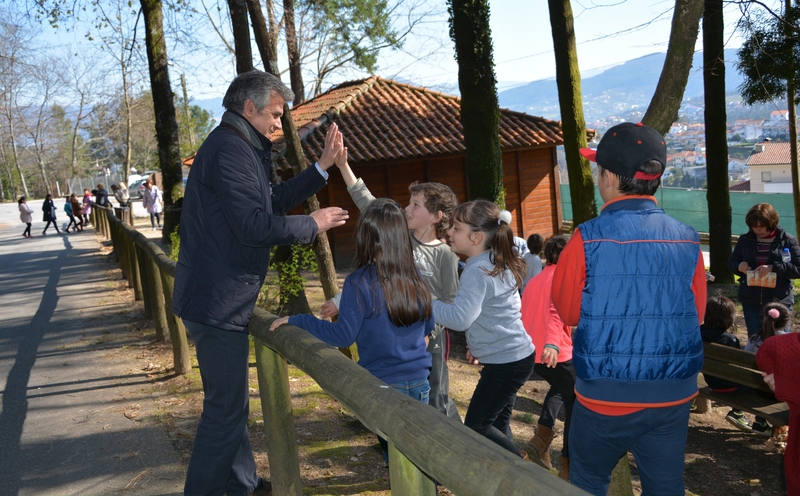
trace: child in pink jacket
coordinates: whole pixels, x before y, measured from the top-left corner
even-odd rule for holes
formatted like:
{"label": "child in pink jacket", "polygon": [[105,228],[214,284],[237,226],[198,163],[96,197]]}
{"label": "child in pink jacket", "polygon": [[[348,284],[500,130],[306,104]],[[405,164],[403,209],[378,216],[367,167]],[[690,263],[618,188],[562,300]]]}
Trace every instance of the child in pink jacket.
{"label": "child in pink jacket", "polygon": [[526,330],[533,342],[536,350],[540,352],[540,358],[534,367],[534,372],[548,382],[551,386],[544,400],[535,435],[528,442],[528,453],[530,457],[548,469],[552,469],[549,451],[554,435],[553,426],[563,404],[566,415],[563,447],[560,461],[559,478],[569,481],[569,432],[574,401],[575,371],[572,365],[572,340],[570,327],[563,323],[554,306],[551,297],[552,281],[558,259],[567,242],[566,236],[555,236],[546,243],[544,250],[546,267],[527,284],[522,298],[521,319]]}

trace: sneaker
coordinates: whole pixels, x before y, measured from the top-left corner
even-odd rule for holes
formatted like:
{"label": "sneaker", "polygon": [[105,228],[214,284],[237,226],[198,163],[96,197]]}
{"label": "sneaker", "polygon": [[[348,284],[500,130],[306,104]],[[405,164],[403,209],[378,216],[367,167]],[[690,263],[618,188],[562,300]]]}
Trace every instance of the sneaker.
{"label": "sneaker", "polygon": [[752,432],[767,437],[772,437],[772,427],[765,421],[763,422],[754,422],[752,425]]}
{"label": "sneaker", "polygon": [[744,413],[740,411],[731,410],[726,416],[725,419],[730,423],[739,429],[745,432],[753,432],[753,428],[751,426]]}
{"label": "sneaker", "polygon": [[691,405],[690,408],[690,413],[696,413],[697,409],[697,407],[696,400],[693,400]]}

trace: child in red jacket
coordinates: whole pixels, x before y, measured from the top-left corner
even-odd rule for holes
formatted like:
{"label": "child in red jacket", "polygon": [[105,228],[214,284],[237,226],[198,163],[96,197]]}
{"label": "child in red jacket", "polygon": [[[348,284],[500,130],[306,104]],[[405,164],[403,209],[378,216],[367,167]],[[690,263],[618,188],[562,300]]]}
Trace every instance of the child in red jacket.
{"label": "child in red jacket", "polygon": [[777,399],[788,402],[790,414],[788,442],[784,455],[784,469],[787,486],[787,495],[792,496],[800,496],[800,359],[800,334],[792,332],[786,334],[773,336],[765,340],[756,353],[756,363],[761,370],[765,381],[774,391]]}
{"label": "child in red jacket", "polygon": [[565,480],[569,481],[569,432],[574,401],[575,370],[572,364],[572,340],[570,327],[563,323],[554,306],[551,297],[552,281],[558,259],[567,242],[566,236],[556,236],[547,241],[544,250],[546,267],[528,283],[522,297],[521,317],[526,330],[533,342],[536,350],[540,352],[540,358],[534,366],[534,372],[548,382],[551,386],[544,400],[535,435],[528,442],[529,456],[548,469],[552,469],[549,451],[554,435],[553,427],[557,416],[563,405],[566,414],[564,430],[564,440],[560,462],[559,476]]}

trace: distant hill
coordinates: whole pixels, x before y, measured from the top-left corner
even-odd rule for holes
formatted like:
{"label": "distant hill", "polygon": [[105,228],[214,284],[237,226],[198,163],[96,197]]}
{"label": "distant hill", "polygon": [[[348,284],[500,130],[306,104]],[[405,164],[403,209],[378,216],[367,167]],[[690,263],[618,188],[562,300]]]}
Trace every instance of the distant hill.
{"label": "distant hill", "polygon": [[[589,122],[615,115],[622,116],[634,109],[645,110],[654,92],[664,64],[666,53],[656,53],[625,62],[582,80],[585,119]],[[552,79],[540,80],[499,93],[499,102],[501,107],[554,119],[560,119],[556,81]],[[692,69],[684,96],[684,100],[703,97],[702,58],[702,51],[694,54]],[[737,59],[736,50],[730,49],[725,51],[726,79],[726,94],[735,95],[743,79],[734,66]]]}

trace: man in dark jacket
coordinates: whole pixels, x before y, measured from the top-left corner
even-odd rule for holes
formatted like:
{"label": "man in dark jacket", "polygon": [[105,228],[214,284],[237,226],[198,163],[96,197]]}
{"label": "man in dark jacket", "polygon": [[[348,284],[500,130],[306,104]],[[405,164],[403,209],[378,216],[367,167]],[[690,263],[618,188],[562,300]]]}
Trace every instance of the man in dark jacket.
{"label": "man in dark jacket", "polygon": [[341,136],[335,124],[330,127],[320,161],[290,180],[277,185],[270,185],[272,134],[280,129],[284,103],[292,99],[293,93],[277,78],[261,71],[254,70],[239,75],[231,84],[223,100],[226,111],[218,127],[212,131],[197,153],[187,182],[180,227],[181,243],[173,296],[173,312],[182,318],[194,341],[205,394],[203,411],[195,439],[184,490],[186,495],[226,494],[230,495],[271,494],[270,483],[258,478],[246,424],[249,410],[248,365],[249,348],[247,326],[269,263],[269,251],[272,246],[312,242],[317,234],[345,223],[348,213],[337,207],[324,208],[309,215],[284,216],[294,206],[307,199],[326,184],[327,171],[342,148]]}

